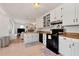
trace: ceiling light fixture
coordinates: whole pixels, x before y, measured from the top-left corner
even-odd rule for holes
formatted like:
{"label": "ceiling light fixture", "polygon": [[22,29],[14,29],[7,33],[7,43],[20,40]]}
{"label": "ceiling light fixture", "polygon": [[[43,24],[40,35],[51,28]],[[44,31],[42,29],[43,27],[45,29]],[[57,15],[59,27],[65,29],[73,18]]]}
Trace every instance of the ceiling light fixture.
{"label": "ceiling light fixture", "polygon": [[32,5],[36,8],[39,8],[40,6],[40,4],[39,3],[35,3]]}

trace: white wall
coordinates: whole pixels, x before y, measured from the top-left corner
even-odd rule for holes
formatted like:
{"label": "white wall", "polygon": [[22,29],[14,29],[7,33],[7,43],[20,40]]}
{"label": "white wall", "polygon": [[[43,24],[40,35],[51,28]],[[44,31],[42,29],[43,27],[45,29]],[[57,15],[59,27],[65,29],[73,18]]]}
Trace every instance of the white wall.
{"label": "white wall", "polygon": [[22,25],[23,25],[25,29],[25,32],[27,30],[26,26],[27,26],[31,23],[32,23],[34,22],[28,19],[18,19],[14,18],[14,25],[15,23],[14,28],[14,33],[17,34],[17,28],[19,28],[21,24]]}
{"label": "white wall", "polygon": [[9,36],[9,18],[6,12],[0,7],[0,37]]}

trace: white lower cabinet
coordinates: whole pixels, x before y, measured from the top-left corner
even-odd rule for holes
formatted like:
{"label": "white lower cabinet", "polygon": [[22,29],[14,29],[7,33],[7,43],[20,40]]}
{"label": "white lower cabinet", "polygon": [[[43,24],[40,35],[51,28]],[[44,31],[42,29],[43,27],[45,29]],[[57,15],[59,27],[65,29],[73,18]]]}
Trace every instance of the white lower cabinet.
{"label": "white lower cabinet", "polygon": [[70,38],[64,38],[65,42],[64,41],[65,47],[64,51],[65,49],[64,54],[66,56],[70,56],[72,51],[71,52],[71,48],[72,40],[71,42]]}
{"label": "white lower cabinet", "polygon": [[65,46],[64,47],[65,40],[63,40],[63,37],[59,37],[59,54],[60,52],[63,56],[64,55],[64,51],[65,49],[64,50]]}
{"label": "white lower cabinet", "polygon": [[75,56],[79,56],[79,40],[78,39],[74,39],[73,41],[72,48],[72,55]]}
{"label": "white lower cabinet", "polygon": [[77,39],[70,38],[64,37],[59,36],[59,53],[65,56],[79,56],[79,40]]}
{"label": "white lower cabinet", "polygon": [[46,33],[43,33],[43,44],[46,45]]}

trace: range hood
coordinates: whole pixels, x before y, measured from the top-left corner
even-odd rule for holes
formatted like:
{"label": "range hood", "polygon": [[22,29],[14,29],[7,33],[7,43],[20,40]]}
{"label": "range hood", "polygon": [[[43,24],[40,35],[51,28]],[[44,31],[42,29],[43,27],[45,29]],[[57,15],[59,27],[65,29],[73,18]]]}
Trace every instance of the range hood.
{"label": "range hood", "polygon": [[62,24],[62,20],[58,20],[57,21],[53,21],[52,20],[51,25],[59,24]]}

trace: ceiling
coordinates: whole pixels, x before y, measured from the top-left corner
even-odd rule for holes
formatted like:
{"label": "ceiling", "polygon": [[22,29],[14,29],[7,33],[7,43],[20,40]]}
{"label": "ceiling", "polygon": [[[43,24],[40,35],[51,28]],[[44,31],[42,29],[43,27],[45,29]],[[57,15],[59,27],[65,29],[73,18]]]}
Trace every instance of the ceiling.
{"label": "ceiling", "polygon": [[62,3],[40,3],[40,8],[37,9],[33,7],[33,3],[0,3],[0,5],[8,15],[16,18],[25,19],[37,19],[35,18],[39,17],[43,15],[52,9],[53,9],[61,4]]}

